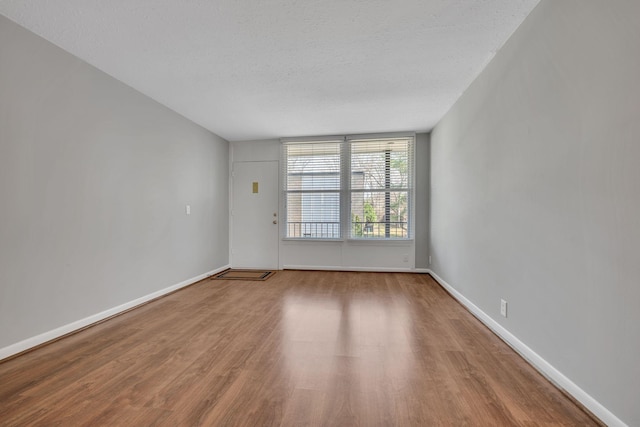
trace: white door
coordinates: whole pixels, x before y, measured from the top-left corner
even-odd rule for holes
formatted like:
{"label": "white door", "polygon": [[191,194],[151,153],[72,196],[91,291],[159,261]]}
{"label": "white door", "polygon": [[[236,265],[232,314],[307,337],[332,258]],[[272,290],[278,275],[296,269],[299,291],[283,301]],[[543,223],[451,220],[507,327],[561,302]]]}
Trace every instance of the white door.
{"label": "white door", "polygon": [[231,249],[232,267],[237,268],[255,268],[278,269],[278,238],[279,232],[278,197],[279,193],[278,184],[278,161],[258,161],[256,162],[234,162],[232,172],[232,226]]}

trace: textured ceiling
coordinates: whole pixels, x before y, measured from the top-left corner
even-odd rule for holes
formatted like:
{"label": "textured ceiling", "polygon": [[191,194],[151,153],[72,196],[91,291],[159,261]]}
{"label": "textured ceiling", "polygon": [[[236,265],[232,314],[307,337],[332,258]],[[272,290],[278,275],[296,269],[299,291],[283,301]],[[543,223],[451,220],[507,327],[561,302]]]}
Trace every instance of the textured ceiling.
{"label": "textured ceiling", "polygon": [[540,0],[531,0],[172,0],[0,0],[0,13],[170,108],[229,140],[263,139],[275,137],[413,130],[431,130]]}

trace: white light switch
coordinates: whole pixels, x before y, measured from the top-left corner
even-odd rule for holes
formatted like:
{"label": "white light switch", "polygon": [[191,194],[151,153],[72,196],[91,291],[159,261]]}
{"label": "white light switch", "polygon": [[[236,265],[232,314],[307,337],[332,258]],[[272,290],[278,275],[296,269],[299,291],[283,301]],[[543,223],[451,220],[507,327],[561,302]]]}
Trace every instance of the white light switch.
{"label": "white light switch", "polygon": [[191,207],[190,205],[186,205],[185,209],[186,215],[190,215],[191,213]]}

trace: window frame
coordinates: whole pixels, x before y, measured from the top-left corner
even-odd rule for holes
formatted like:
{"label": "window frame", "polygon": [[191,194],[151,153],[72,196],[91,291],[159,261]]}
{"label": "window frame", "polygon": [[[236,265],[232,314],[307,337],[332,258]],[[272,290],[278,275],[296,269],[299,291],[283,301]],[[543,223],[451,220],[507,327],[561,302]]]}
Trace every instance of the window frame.
{"label": "window frame", "polygon": [[[281,231],[281,235],[282,240],[302,241],[343,241],[344,229],[343,210],[344,212],[343,191],[344,185],[343,168],[344,162],[343,157],[344,153],[343,148],[344,140],[344,136],[328,136],[326,137],[298,138],[291,138],[281,139],[281,169],[282,183],[281,188],[283,195],[284,212]],[[288,160],[287,147],[298,145],[310,145],[313,144],[336,144],[338,149],[338,154],[339,164],[338,168],[339,180],[337,189],[312,190],[297,189],[293,190],[286,187],[289,181]],[[287,202],[289,194],[299,194],[302,202],[304,194],[325,194],[334,193],[338,194],[338,223],[339,233],[338,237],[296,236],[288,236],[289,226],[290,222],[289,219]],[[301,202],[300,206],[301,212],[303,207]]]}

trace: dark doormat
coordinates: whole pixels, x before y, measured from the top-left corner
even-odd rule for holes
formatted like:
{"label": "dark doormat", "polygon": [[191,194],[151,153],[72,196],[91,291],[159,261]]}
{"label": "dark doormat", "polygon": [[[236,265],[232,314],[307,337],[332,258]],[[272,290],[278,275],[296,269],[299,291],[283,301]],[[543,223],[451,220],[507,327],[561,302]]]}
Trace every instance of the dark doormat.
{"label": "dark doormat", "polygon": [[219,280],[234,280],[257,281],[262,281],[266,280],[275,274],[275,271],[265,270],[252,270],[234,269],[230,269],[216,275],[212,277],[212,279]]}

